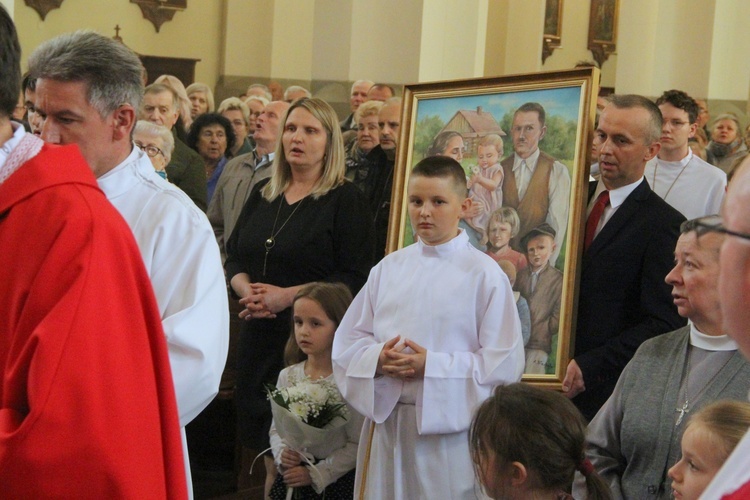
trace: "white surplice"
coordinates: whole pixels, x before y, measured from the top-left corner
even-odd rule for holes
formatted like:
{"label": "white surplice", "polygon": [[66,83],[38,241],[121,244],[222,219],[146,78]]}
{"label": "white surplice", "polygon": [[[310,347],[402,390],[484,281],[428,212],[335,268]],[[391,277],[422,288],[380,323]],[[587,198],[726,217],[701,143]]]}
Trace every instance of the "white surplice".
{"label": "white surplice", "polygon": [[190,478],[184,426],[192,420],[207,406],[217,393],[227,356],[229,320],[226,287],[218,246],[207,218],[183,192],[158,176],[146,154],[135,146],[130,155],[119,165],[97,179],[100,188],[126,221],[133,232],[149,275],[159,309],[166,338],[180,420],[189,486]]}
{"label": "white surplice", "polygon": [[[333,364],[336,383],[347,401],[366,418],[359,447],[355,493],[358,499],[364,473],[367,499],[451,498],[482,498],[469,454],[467,433],[474,411],[483,400],[490,396],[494,385],[519,382],[524,369],[524,354],[520,322],[509,281],[494,261],[470,245],[467,235],[463,232],[443,245],[429,246],[419,242],[386,257],[372,270],[367,282],[348,310],[334,337]],[[398,335],[412,340],[428,350],[424,380],[405,382],[397,378],[375,376],[378,358],[385,342]],[[370,425],[374,425],[373,439],[370,444]]]}

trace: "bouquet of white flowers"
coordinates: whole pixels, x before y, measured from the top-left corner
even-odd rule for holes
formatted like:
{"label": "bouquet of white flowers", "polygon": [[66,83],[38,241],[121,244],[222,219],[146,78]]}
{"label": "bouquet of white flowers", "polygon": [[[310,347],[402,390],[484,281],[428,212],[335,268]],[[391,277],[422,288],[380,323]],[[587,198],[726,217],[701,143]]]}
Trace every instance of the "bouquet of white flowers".
{"label": "bouquet of white flowers", "polygon": [[[348,417],[348,409],[335,384],[331,381],[321,380],[313,381],[308,377],[292,377],[290,386],[283,388],[277,388],[270,383],[266,386],[277,431],[288,446],[299,451],[305,450],[318,457],[323,457],[346,443],[346,437],[343,427]],[[340,428],[340,432],[331,432]]]}

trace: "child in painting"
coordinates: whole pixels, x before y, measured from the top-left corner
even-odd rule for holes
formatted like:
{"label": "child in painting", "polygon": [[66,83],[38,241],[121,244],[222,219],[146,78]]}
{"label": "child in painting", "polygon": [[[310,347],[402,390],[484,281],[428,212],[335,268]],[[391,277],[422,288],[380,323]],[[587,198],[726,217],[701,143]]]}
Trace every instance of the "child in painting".
{"label": "child in painting", "polygon": [[484,245],[487,241],[486,229],[489,215],[502,205],[502,185],[504,173],[499,161],[503,153],[503,140],[498,134],[489,134],[479,140],[477,154],[479,171],[472,174],[467,183],[470,197],[484,204],[486,208],[484,212],[472,218],[469,222],[472,227],[482,234],[482,239],[480,243]]}
{"label": "child in painting", "polygon": [[[363,418],[349,406],[344,424],[325,433],[325,443],[304,450],[313,456],[314,468],[296,451],[290,448],[282,435],[277,430],[277,421],[273,421],[269,432],[272,451],[279,472],[270,490],[269,497],[274,500],[287,498],[288,488],[294,488],[295,498],[310,499],[333,498],[353,498],[353,493],[357,450]],[[279,375],[277,388],[289,387],[303,380],[333,382],[331,351],[335,331],[352,299],[349,289],[342,283],[311,283],[300,289],[293,301],[293,330],[285,349],[284,355],[287,366]]]}
{"label": "child in painting", "polygon": [[488,237],[486,253],[496,261],[505,260],[510,261],[515,267],[518,273],[527,267],[527,260],[525,255],[511,248],[510,243],[511,239],[517,235],[520,227],[520,219],[515,209],[511,207],[501,207],[491,213],[487,227],[487,233]]}
{"label": "child in painting", "polygon": [[547,362],[551,350],[552,336],[558,332],[560,315],[563,279],[563,273],[548,263],[555,249],[555,231],[548,223],[542,223],[524,236],[521,241],[521,245],[526,251],[529,266],[518,274],[516,288],[528,302],[531,319],[531,337],[526,347],[526,374],[546,374]]}
{"label": "child in painting", "polygon": [[[513,293],[520,319],[523,342],[524,346],[526,346],[530,338],[531,323],[530,322],[530,312],[528,303],[524,297],[518,291],[514,291]],[[510,281],[511,287],[515,286],[517,271],[513,263],[507,260],[499,260],[498,264]]]}
{"label": "child in painting", "polygon": [[334,339],[333,366],[337,384],[347,401],[366,417],[357,463],[356,496],[370,500],[431,498],[476,499],[476,487],[469,453],[467,435],[473,411],[491,392],[494,386],[519,381],[523,370],[523,350],[520,325],[509,282],[497,265],[469,243],[468,235],[458,227],[461,215],[471,201],[466,197],[466,177],[460,164],[447,156],[436,156],[424,158],[412,169],[407,188],[408,212],[419,241],[389,255],[373,268],[367,282],[348,310]]}
{"label": "child in painting", "polygon": [[688,500],[698,499],[726,460],[750,427],[750,403],[728,400],[715,402],[704,407],[691,417],[682,437],[682,458],[667,472],[672,481],[673,495],[675,499]]}
{"label": "child in painting", "polygon": [[485,493],[493,499],[531,499],[572,500],[571,487],[576,469],[585,475],[589,500],[602,500],[611,498],[610,490],[584,455],[586,425],[580,413],[570,400],[556,391],[538,388],[522,383],[496,387],[494,394],[479,407],[472,422],[469,436],[471,456],[475,467],[475,472],[482,484]]}

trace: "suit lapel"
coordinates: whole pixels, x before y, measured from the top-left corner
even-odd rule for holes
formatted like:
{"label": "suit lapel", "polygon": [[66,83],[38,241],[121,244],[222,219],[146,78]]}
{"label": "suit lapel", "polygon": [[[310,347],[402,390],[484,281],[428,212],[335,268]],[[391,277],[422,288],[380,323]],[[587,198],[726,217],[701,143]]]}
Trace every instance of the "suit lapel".
{"label": "suit lapel", "polygon": [[607,246],[611,241],[617,237],[621,230],[628,222],[640,209],[642,201],[647,198],[650,192],[650,188],[644,178],[641,183],[625,200],[604,226],[600,232],[593,240],[588,250],[584,255],[585,260],[594,257],[599,251]]}

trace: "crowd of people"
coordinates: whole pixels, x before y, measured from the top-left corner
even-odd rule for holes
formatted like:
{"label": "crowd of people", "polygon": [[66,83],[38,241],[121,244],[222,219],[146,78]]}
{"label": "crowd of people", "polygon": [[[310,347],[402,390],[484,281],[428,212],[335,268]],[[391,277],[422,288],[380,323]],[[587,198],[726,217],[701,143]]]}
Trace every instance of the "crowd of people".
{"label": "crowd of people", "polygon": [[[554,336],[559,332],[564,279],[558,256],[578,224],[570,220],[571,176],[568,167],[545,151],[546,110],[532,101],[513,109],[508,156],[500,133],[485,133],[470,152],[460,130],[440,130],[407,177],[406,208],[415,243],[388,254],[387,245],[402,103],[393,87],[361,79],[351,86],[349,115],[341,119],[329,104],[301,86],[251,84],[244,94],[216,103],[210,86],[161,75],[146,87],[139,57],[119,42],[85,30],[45,41],[28,58],[28,75],[20,75],[20,49],[12,20],[0,6],[0,272],[2,276],[0,328],[0,496],[8,498],[75,497],[192,498],[189,423],[207,409],[221,389],[233,393],[240,447],[263,458],[266,498],[646,498],[747,498],[750,494],[750,361],[750,161],[738,118],[724,113],[710,123],[705,102],[671,89],[654,101],[638,95],[612,95],[602,105],[594,136],[577,293],[575,343],[558,392],[522,383],[521,376],[549,374]],[[474,154],[477,166],[467,171],[462,161]]]}

